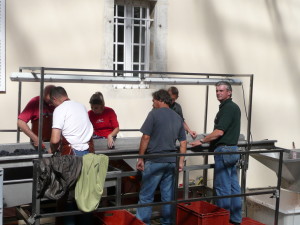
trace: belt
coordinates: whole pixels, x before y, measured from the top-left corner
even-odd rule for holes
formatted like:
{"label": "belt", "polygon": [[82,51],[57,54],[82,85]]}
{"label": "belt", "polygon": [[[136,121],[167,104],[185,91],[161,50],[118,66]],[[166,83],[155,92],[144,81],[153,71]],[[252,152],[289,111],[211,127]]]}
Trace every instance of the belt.
{"label": "belt", "polygon": [[217,144],[216,147],[225,146],[237,146],[237,143],[236,145],[232,145],[222,144]]}

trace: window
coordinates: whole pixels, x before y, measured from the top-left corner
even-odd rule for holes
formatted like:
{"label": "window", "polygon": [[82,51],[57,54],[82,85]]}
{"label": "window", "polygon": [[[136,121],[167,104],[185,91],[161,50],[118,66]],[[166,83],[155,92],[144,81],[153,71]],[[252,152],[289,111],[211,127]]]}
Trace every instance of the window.
{"label": "window", "polygon": [[5,0],[0,0],[0,92],[4,92],[5,90],[5,76],[6,78],[5,71]]}
{"label": "window", "polygon": [[[116,0],[114,8],[114,41],[113,66],[114,70],[149,70],[149,57],[150,35],[150,9],[148,1],[124,0]],[[123,74],[126,76],[139,76],[138,72],[133,74]],[[117,75],[123,75],[122,73]]]}

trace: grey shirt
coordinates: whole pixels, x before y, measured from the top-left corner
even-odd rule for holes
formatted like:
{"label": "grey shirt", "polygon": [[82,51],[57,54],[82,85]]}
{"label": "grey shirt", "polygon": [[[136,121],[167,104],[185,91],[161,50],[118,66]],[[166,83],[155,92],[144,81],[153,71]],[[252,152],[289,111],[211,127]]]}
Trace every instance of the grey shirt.
{"label": "grey shirt", "polygon": [[[146,152],[148,154],[167,153],[176,151],[176,140],[181,141],[186,140],[186,136],[185,131],[183,125],[183,121],[181,117],[175,112],[169,108],[160,108],[156,109],[153,109],[148,115],[145,121],[140,130],[144,134],[150,136],[150,140]],[[155,162],[176,162],[176,157],[163,157],[156,158],[146,159]]]}

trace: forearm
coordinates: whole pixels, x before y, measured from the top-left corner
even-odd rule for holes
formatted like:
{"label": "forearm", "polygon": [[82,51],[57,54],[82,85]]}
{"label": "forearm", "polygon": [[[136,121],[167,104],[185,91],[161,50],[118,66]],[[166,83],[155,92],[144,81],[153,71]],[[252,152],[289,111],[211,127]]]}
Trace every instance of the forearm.
{"label": "forearm", "polygon": [[50,144],[51,152],[53,153],[58,151],[59,149],[60,144],[61,140],[61,130],[59,129],[54,129],[56,128],[52,129]]}
{"label": "forearm", "polygon": [[189,133],[191,133],[192,132],[188,125],[187,126],[186,122],[183,122],[184,129]]}
{"label": "forearm", "polygon": [[[185,140],[186,141],[181,141],[180,144],[180,150],[179,150],[181,154],[185,154],[187,149],[187,141]],[[183,158],[184,160],[184,156],[180,156]]]}
{"label": "forearm", "polygon": [[59,151],[59,149],[60,143],[50,143],[50,148],[52,153],[54,153],[58,151]]}
{"label": "forearm", "polygon": [[119,131],[119,127],[117,127],[107,136],[111,137],[115,137],[118,133]]}
{"label": "forearm", "polygon": [[[185,154],[186,152],[187,141],[181,141],[180,144],[180,152],[181,154]],[[179,171],[182,171],[184,167],[184,158],[185,158],[184,156],[180,156],[179,165]]]}
{"label": "forearm", "polygon": [[144,155],[148,146],[150,140],[150,136],[146,135],[143,135],[141,139],[139,150],[139,155]]}
{"label": "forearm", "polygon": [[224,131],[217,129],[216,128],[213,132],[202,139],[200,141],[203,143],[210,142],[215,140],[221,137],[222,135],[223,137]]}
{"label": "forearm", "polygon": [[33,132],[29,127],[27,123],[22,120],[18,119],[18,123],[17,124],[20,129],[36,144],[38,143],[38,136],[34,133]]}

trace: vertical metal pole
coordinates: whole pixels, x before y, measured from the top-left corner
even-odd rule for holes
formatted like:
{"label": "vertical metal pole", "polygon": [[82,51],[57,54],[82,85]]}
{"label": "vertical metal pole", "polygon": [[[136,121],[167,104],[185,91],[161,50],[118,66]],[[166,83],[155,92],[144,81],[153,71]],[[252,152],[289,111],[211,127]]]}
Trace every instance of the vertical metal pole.
{"label": "vertical metal pole", "polygon": [[35,219],[35,216],[40,214],[40,199],[37,198],[37,187],[38,173],[39,159],[37,159],[33,161],[33,175],[32,192],[32,214],[34,222],[34,225],[40,225],[40,219]]}
{"label": "vertical metal pole", "polygon": [[177,207],[178,191],[178,186],[179,170],[179,166],[180,156],[176,156],[176,165],[174,173],[175,173],[174,182],[174,193],[173,200],[176,200],[174,201],[176,202],[172,203],[173,207],[173,212],[174,210],[173,217],[173,223],[171,224],[176,224],[177,216]]}
{"label": "vertical metal pole", "polygon": [[41,67],[41,72],[40,91],[39,109],[39,123],[38,132],[39,144],[38,146],[39,158],[42,158],[42,138],[43,120],[43,108],[44,98],[43,100],[44,92],[43,94],[44,86],[44,67]]}
{"label": "vertical metal pole", "polygon": [[[17,111],[18,109],[17,113],[18,111],[17,119],[18,117],[21,112],[21,98],[22,86],[22,82],[19,81],[18,90],[18,108]],[[21,142],[20,141],[20,129],[17,125],[17,143]]]}
{"label": "vertical metal pole", "polygon": [[183,180],[184,184],[183,182],[184,190],[184,199],[188,199],[189,197],[188,192],[189,194],[189,172],[191,171],[187,170],[184,170],[183,173],[184,173]]}
{"label": "vertical metal pole", "polygon": [[[207,123],[208,107],[208,103],[209,89],[209,85],[207,85],[206,88],[205,102],[205,106],[204,119],[204,133],[207,133]],[[209,78],[209,76],[206,77]]]}
{"label": "vertical metal pole", "polygon": [[[207,121],[208,109],[208,105],[209,89],[209,85],[207,85],[206,88],[205,104],[205,108],[204,123],[204,133],[207,133]],[[203,171],[203,185],[206,186],[207,186],[207,183],[208,171],[209,170],[205,169]],[[207,165],[208,163],[208,155],[205,155],[204,158],[204,164]],[[209,78],[209,76],[206,77]]]}
{"label": "vertical metal pole", "polygon": [[0,168],[0,225],[4,224],[3,223],[3,192],[4,188],[3,183],[3,178],[4,172],[3,168]]}
{"label": "vertical metal pole", "polygon": [[[252,106],[253,88],[253,75],[250,76],[249,94],[249,98],[248,113],[247,133],[247,144],[246,151],[250,151],[251,149],[250,141],[251,137],[251,124],[252,110]],[[245,154],[244,157],[244,165],[243,163],[242,168],[241,187],[241,192],[243,193],[247,192],[245,191],[246,187],[246,173],[248,169],[249,158],[249,154]]]}
{"label": "vertical metal pole", "polygon": [[283,155],[283,151],[281,151],[280,154],[278,169],[277,176],[278,176],[277,185],[276,201],[275,214],[275,218],[274,225],[278,225],[279,210],[280,200],[280,191],[281,185],[282,171]]}
{"label": "vertical metal pole", "polygon": [[[22,82],[19,81],[18,90],[18,112],[17,119],[18,117],[21,112],[21,98],[22,86]],[[17,125],[17,143],[21,142],[20,141],[20,129]],[[19,68],[19,72],[22,72],[22,69]]]}
{"label": "vertical metal pole", "polygon": [[116,193],[116,205],[119,206],[121,205],[121,195],[122,181],[122,177],[118,175],[117,178]]}

